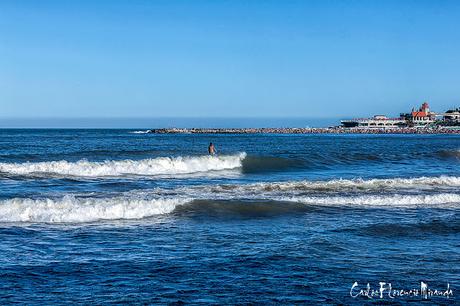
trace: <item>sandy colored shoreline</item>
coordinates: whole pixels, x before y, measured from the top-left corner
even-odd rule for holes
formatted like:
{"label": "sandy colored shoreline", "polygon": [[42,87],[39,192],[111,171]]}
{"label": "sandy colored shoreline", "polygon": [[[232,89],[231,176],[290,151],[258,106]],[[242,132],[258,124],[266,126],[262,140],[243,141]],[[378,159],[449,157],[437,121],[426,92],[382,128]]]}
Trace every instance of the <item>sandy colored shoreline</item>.
{"label": "sandy colored shoreline", "polygon": [[159,134],[460,134],[460,129],[443,127],[435,128],[413,128],[415,127],[405,128],[382,129],[376,128],[342,128],[338,127],[336,128],[166,128],[149,130],[148,133]]}

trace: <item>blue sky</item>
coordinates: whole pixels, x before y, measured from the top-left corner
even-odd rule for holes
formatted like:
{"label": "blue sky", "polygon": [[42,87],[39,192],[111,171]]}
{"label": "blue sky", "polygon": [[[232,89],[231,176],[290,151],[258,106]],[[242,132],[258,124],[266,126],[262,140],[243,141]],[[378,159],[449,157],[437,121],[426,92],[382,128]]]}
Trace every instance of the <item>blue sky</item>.
{"label": "blue sky", "polygon": [[436,112],[460,104],[460,1],[171,1],[4,1],[0,3],[0,117],[106,117],[344,117],[380,114],[396,115],[428,100]]}

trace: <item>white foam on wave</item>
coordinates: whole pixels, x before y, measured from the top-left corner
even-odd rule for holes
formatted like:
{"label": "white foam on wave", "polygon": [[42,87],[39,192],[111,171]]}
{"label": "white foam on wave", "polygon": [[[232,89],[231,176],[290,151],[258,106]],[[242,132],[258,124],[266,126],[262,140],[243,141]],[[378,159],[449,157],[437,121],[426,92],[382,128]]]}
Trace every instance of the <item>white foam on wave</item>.
{"label": "white foam on wave", "polygon": [[[49,198],[41,199],[17,198],[0,201],[0,222],[67,223],[84,223],[104,220],[141,219],[173,212],[178,206],[186,204],[200,198],[180,196],[172,197],[163,197],[152,199],[148,199],[140,197],[131,197],[123,196],[111,198],[85,198],[70,196],[54,199]],[[301,203],[307,205],[355,207],[376,207],[409,208],[429,207],[456,208],[460,207],[460,194],[441,193],[443,194],[419,195],[402,195],[398,194],[384,195],[331,196],[269,196],[264,198],[258,197],[248,197],[254,199],[262,199],[274,201]],[[239,200],[233,197],[223,198],[218,196],[214,198],[205,197],[200,199],[213,200],[221,200],[226,199]]]}
{"label": "white foam on wave", "polygon": [[[295,202],[314,205],[349,206],[382,206],[405,207],[431,206],[444,207],[460,207],[460,195],[457,188],[460,184],[460,177],[453,177],[441,176],[439,177],[425,177],[404,179],[400,178],[392,179],[350,180],[313,181],[302,181],[259,183],[243,185],[220,185],[200,191],[195,188],[182,191],[184,193],[194,197],[209,198],[222,200],[229,199],[249,199],[253,200],[262,199]],[[426,190],[418,192],[421,188]]]}
{"label": "white foam on wave", "polygon": [[140,130],[138,131],[132,131],[129,133],[136,134],[146,134],[150,132],[150,130]]}
{"label": "white foam on wave", "polygon": [[114,160],[99,162],[93,162],[85,160],[81,160],[76,162],[62,161],[41,162],[33,163],[0,163],[0,172],[20,175],[41,174],[47,174],[75,176],[94,177],[130,175],[168,175],[193,173],[222,170],[228,170],[242,167],[242,161],[246,157],[246,153],[241,153],[234,155],[221,156],[173,157],[162,157],[140,160]]}
{"label": "white foam on wave", "polygon": [[396,194],[390,195],[371,195],[349,196],[337,196],[315,197],[304,196],[292,197],[282,197],[278,199],[281,200],[315,205],[354,206],[380,206],[403,207],[417,207],[421,206],[426,207],[458,207],[460,203],[460,194],[443,193],[441,194],[419,195],[400,195]]}
{"label": "white foam on wave", "polygon": [[71,196],[66,196],[59,199],[39,199],[17,198],[0,201],[0,222],[33,222],[56,223],[76,223],[91,222],[101,220],[132,219],[139,219],[172,212],[177,206],[187,203],[189,200],[185,198],[172,198],[146,199],[126,198],[122,197],[116,198],[78,198]]}
{"label": "white foam on wave", "polygon": [[[20,198],[9,199],[0,201],[0,222],[84,223],[100,220],[129,219],[140,219],[157,215],[171,213],[180,205],[196,200],[207,200],[214,201],[219,200],[246,201],[261,200],[302,203],[306,205],[334,206],[353,207],[379,207],[412,208],[427,207],[460,208],[460,195],[457,188],[449,189],[438,189],[439,186],[459,186],[460,178],[454,177],[441,177],[404,179],[372,180],[364,181],[356,180],[343,180],[319,182],[303,182],[261,183],[244,185],[186,186],[173,189],[158,188],[146,190],[135,190],[119,194],[118,196],[108,198],[76,196],[67,196],[59,198],[46,198],[42,199]],[[427,192],[415,192],[411,190],[401,189],[375,190],[376,186],[390,183],[399,186],[405,186],[409,188],[420,185],[433,187]],[[320,186],[319,192],[305,192],[305,186],[311,188]],[[360,189],[372,186],[373,192],[365,193]],[[323,189],[325,184],[331,188],[332,192]],[[342,186],[350,186],[358,190],[349,190]]]}
{"label": "white foam on wave", "polygon": [[298,181],[276,182],[268,182],[240,185],[220,185],[213,187],[213,192],[234,192],[238,191],[247,193],[248,192],[292,192],[315,191],[372,191],[385,189],[389,190],[400,189],[407,189],[449,187],[460,187],[460,177],[444,176],[436,177],[401,178],[381,179],[371,179],[367,180],[359,179],[341,179],[325,181]]}

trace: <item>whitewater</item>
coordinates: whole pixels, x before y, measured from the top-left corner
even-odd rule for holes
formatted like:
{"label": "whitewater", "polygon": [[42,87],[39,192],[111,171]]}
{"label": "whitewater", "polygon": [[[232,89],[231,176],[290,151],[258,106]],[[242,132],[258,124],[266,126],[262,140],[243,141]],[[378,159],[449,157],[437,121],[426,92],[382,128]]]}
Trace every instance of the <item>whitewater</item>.
{"label": "whitewater", "polygon": [[[282,182],[248,184],[193,186],[171,189],[156,188],[151,190],[136,190],[105,198],[80,195],[67,195],[63,197],[45,198],[17,198],[0,201],[0,222],[79,223],[92,222],[100,220],[142,219],[158,215],[173,213],[177,207],[197,201],[237,201],[250,203],[250,201],[270,201],[280,206],[285,206],[290,202],[318,206],[413,208],[422,207],[452,208],[460,207],[460,195],[457,191],[460,186],[460,177],[438,177],[402,178],[379,180],[349,180]],[[408,189],[430,188],[435,192],[438,187],[444,187],[443,192],[438,192],[423,194],[408,192]],[[383,193],[374,191],[388,189]],[[221,206],[232,205],[221,203]]]}
{"label": "whitewater", "polygon": [[161,157],[139,160],[110,160],[99,162],[94,162],[86,160],[82,160],[75,162],[71,162],[64,160],[59,161],[15,163],[0,163],[0,172],[19,175],[52,175],[73,176],[96,177],[112,176],[135,175],[164,175],[187,174],[212,171],[227,170],[241,168],[243,159],[246,157],[246,153],[239,153],[239,154],[224,156],[195,156]]}

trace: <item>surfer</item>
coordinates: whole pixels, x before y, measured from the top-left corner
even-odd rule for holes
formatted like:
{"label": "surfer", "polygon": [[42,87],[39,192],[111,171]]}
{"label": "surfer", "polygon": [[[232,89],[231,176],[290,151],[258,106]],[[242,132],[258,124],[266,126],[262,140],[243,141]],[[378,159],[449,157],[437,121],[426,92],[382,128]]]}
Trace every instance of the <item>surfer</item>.
{"label": "surfer", "polygon": [[215,155],[217,152],[213,143],[211,142],[209,145],[208,149],[208,153],[211,155]]}

